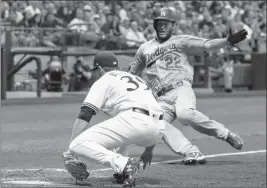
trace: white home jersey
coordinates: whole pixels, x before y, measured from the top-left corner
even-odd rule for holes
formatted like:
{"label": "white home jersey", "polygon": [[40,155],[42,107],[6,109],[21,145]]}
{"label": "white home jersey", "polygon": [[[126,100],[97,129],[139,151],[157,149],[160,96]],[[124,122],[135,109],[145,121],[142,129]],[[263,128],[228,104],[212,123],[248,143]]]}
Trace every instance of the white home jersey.
{"label": "white home jersey", "polygon": [[139,77],[126,72],[116,70],[108,72],[93,84],[82,105],[87,106],[93,109],[97,114],[100,109],[112,116],[114,116],[120,112],[130,109],[134,107],[139,107],[147,110],[154,114],[158,115],[163,114],[160,106],[153,96],[152,92],[146,83]]}

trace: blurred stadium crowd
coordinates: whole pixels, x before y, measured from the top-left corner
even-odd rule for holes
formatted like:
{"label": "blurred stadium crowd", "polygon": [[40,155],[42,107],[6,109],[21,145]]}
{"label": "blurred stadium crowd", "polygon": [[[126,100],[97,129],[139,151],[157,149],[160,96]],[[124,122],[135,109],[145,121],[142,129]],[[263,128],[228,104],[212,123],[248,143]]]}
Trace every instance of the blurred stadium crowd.
{"label": "blurred stadium crowd", "polygon": [[[18,46],[30,46],[43,45],[47,46],[74,45],[83,45],[98,49],[135,49],[144,42],[153,38],[156,34],[153,28],[153,19],[157,11],[164,6],[169,6],[176,10],[177,14],[177,28],[175,34],[183,34],[194,35],[199,37],[210,38],[224,37],[228,27],[232,28],[234,32],[245,28],[249,34],[247,40],[238,45],[243,51],[252,52],[258,51],[266,42],[266,1],[163,1],[63,1],[1,1],[1,16],[2,22],[6,25],[11,25],[15,27],[12,35],[13,45]],[[0,40],[4,41],[3,33]]]}

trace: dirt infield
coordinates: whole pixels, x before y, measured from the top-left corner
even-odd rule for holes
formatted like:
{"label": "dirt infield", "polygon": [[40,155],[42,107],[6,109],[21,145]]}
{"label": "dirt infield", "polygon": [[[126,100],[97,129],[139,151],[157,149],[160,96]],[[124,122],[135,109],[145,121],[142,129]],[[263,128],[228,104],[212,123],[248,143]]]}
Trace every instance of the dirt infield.
{"label": "dirt infield", "polygon": [[[182,156],[178,156],[171,152],[169,148],[164,144],[160,144],[156,147],[152,165],[145,171],[141,171],[138,177],[137,187],[255,187],[266,187],[266,97],[251,97],[247,98],[224,98],[198,99],[198,106],[199,110],[222,123],[242,136],[244,140],[244,147],[241,152],[234,150],[229,144],[201,134],[195,131],[190,127],[182,126],[175,122],[181,131],[208,156],[208,163],[204,165],[186,166],[181,163]],[[1,107],[1,116],[2,130],[1,138],[2,142],[1,169],[1,187],[117,187],[122,186],[112,183],[112,171],[106,167],[88,162],[88,168],[91,172],[90,178],[83,182],[79,182],[75,185],[75,181],[64,169],[61,154],[67,147],[72,128],[73,123],[79,111],[79,103],[66,104],[45,104],[5,106]],[[131,156],[139,157],[140,152],[144,149],[132,146],[130,153]],[[92,119],[92,125],[109,117],[101,113]]]}

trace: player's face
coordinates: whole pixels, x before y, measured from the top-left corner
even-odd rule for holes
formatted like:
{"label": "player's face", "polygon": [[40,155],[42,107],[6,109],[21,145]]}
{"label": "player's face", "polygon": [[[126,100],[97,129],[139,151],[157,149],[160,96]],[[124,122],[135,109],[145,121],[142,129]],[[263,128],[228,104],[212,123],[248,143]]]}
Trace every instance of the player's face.
{"label": "player's face", "polygon": [[157,23],[157,35],[158,39],[163,40],[168,40],[172,34],[173,27],[173,23],[171,21],[163,20],[159,20]]}

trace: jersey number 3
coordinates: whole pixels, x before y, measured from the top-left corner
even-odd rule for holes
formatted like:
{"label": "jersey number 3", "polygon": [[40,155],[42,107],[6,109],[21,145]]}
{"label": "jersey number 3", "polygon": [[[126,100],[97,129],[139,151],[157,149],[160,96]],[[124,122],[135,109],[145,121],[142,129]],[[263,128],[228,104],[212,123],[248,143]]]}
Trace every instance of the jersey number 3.
{"label": "jersey number 3", "polygon": [[133,91],[139,88],[141,83],[141,85],[145,85],[145,89],[143,90],[149,90],[149,88],[147,84],[138,77],[136,75],[134,78],[130,76],[123,76],[121,79],[121,80],[126,79],[127,79],[127,83],[133,84],[134,86],[134,88],[132,88],[128,87],[127,90],[128,91]]}

